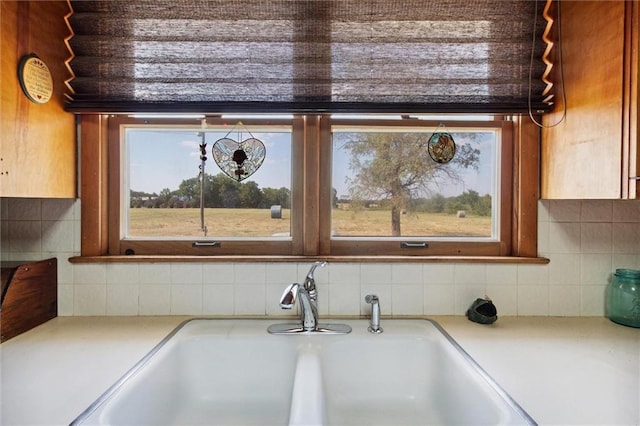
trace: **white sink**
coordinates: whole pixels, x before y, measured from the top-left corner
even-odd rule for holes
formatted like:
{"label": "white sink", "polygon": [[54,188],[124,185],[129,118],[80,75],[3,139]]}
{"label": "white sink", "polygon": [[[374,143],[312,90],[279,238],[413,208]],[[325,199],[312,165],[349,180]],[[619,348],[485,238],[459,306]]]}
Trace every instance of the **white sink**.
{"label": "white sink", "polygon": [[426,321],[410,322],[385,321],[384,336],[366,335],[329,343],[323,347],[320,356],[326,400],[328,424],[343,425],[418,425],[422,424],[463,425],[525,424],[531,420],[511,401],[475,363],[431,323]]}
{"label": "white sink", "polygon": [[383,334],[369,334],[367,320],[339,321],[348,323],[354,331],[347,335],[269,335],[266,330],[273,320],[227,320],[195,319],[183,323],[71,424],[150,425],[316,425],[535,424],[533,420],[481,370],[437,324],[426,320],[385,320]]}

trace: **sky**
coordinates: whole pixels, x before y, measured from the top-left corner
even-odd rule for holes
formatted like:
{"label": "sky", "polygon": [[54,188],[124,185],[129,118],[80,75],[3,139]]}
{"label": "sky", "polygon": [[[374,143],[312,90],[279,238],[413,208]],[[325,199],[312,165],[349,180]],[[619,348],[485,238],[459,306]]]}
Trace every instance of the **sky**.
{"label": "sky", "polygon": [[[175,191],[183,180],[197,177],[199,172],[201,135],[197,134],[202,130],[196,127],[191,131],[169,131],[146,128],[142,130],[129,130],[127,139],[129,180],[131,189],[151,193],[159,193],[164,187]],[[207,158],[204,171],[208,174],[219,174],[221,170],[214,161],[211,149],[217,140],[226,137],[236,140],[244,140],[252,136],[262,141],[266,149],[265,159],[261,167],[244,181],[255,181],[260,188],[273,187],[271,188],[290,187],[291,171],[291,160],[290,137],[288,133],[260,132],[243,131],[230,133],[207,131],[205,137]],[[492,178],[491,173],[493,166],[483,166],[477,171],[473,169],[462,170],[464,184],[440,187],[439,193],[448,197],[458,195],[471,188],[482,195],[491,192]],[[333,162],[333,185],[339,197],[348,195],[346,180],[350,173],[349,167],[349,153],[335,146]],[[491,143],[483,142],[478,146],[481,150],[481,162],[486,161],[492,156]],[[466,143],[463,139],[457,137],[456,144]]]}

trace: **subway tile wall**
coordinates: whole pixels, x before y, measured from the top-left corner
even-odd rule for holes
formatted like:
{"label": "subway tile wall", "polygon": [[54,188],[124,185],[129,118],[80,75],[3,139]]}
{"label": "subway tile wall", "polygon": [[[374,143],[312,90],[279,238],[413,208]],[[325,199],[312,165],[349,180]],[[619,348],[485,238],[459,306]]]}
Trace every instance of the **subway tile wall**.
{"label": "subway tile wall", "polygon": [[[463,315],[475,298],[487,295],[493,299],[499,315],[604,316],[604,291],[613,271],[621,267],[640,269],[640,201],[597,200],[539,201],[538,245],[540,255],[551,259],[548,265],[513,264],[417,263],[334,263],[316,271],[320,315],[363,315],[370,312],[363,299],[367,293],[375,293],[380,297],[383,314],[398,316],[434,315]],[[173,263],[71,264],[66,260],[80,252],[80,202],[76,200],[32,199],[1,199],[1,260],[36,260],[56,256],[59,261],[59,316],[125,315],[190,315],[259,316],[288,314],[278,308],[278,299],[287,283],[302,280],[308,268],[308,263]]]}

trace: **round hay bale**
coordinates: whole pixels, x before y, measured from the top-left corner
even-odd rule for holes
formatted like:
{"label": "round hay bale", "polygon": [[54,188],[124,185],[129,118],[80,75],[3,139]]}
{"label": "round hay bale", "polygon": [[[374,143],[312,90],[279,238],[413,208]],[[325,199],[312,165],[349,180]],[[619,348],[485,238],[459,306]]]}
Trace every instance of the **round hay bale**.
{"label": "round hay bale", "polygon": [[280,205],[272,205],[270,208],[271,219],[281,219],[282,217],[282,206]]}
{"label": "round hay bale", "polygon": [[457,211],[457,217],[460,218],[465,218],[466,216],[466,211],[464,210],[461,210]]}

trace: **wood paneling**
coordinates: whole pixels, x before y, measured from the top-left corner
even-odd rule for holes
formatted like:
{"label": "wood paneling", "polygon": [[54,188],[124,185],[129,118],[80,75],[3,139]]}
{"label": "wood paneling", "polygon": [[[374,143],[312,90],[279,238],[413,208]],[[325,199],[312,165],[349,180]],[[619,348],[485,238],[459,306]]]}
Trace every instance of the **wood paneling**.
{"label": "wood paneling", "polygon": [[533,257],[537,256],[537,245],[538,237],[537,232],[539,188],[537,184],[540,176],[539,157],[538,153],[540,134],[539,129],[532,121],[527,118],[520,117],[515,124],[513,167],[514,172],[513,199],[514,204],[512,226],[512,255]]}
{"label": "wood paneling", "polygon": [[57,258],[52,258],[46,260],[15,265],[2,265],[2,295],[0,313],[0,341],[3,342],[45,322],[57,316]]}
{"label": "wood paneling", "polygon": [[[76,155],[75,120],[73,114],[64,111],[65,80],[70,79],[70,74],[64,63],[70,56],[64,40],[71,34],[64,17],[71,11],[67,1],[2,1],[0,3],[1,48],[0,95],[0,197],[43,197],[74,198],[76,194]],[[44,61],[52,73],[54,92],[50,101],[42,105],[30,102],[22,91],[17,76],[18,65],[22,56],[33,52]]]}
{"label": "wood paneling", "polygon": [[622,129],[627,133],[623,135],[623,154],[627,154],[623,159],[623,197],[640,199],[640,134],[639,130],[640,120],[640,109],[638,105],[640,97],[640,86],[639,82],[640,74],[640,2],[635,1],[627,4],[626,24],[628,28],[626,32],[625,53],[625,69],[629,71],[625,77],[625,108],[624,112],[626,120]]}
{"label": "wood paneling", "polygon": [[[624,159],[629,154],[629,142],[637,146],[637,135],[634,143],[631,139],[629,116],[632,102],[637,106],[637,87],[634,102],[630,95],[631,79],[637,82],[637,55],[636,51],[635,76],[631,73],[629,39],[638,39],[637,28],[634,36],[629,25],[629,12],[634,2],[617,1],[561,1],[561,41],[562,64],[559,59],[559,44],[555,49],[554,80],[558,86],[558,94],[563,84],[566,97],[566,106],[558,95],[553,113],[546,115],[543,121],[546,126],[558,125],[543,129],[542,144],[542,170],[541,187],[542,199],[616,199],[628,197],[628,178],[629,162]],[[567,116],[561,121],[565,106]]]}
{"label": "wood paneling", "polygon": [[83,115],[81,119],[81,150],[82,154],[81,171],[81,193],[82,197],[81,210],[82,221],[81,226],[81,252],[83,256],[107,255],[109,246],[108,235],[108,167],[109,163],[108,158],[107,116],[101,115]]}

